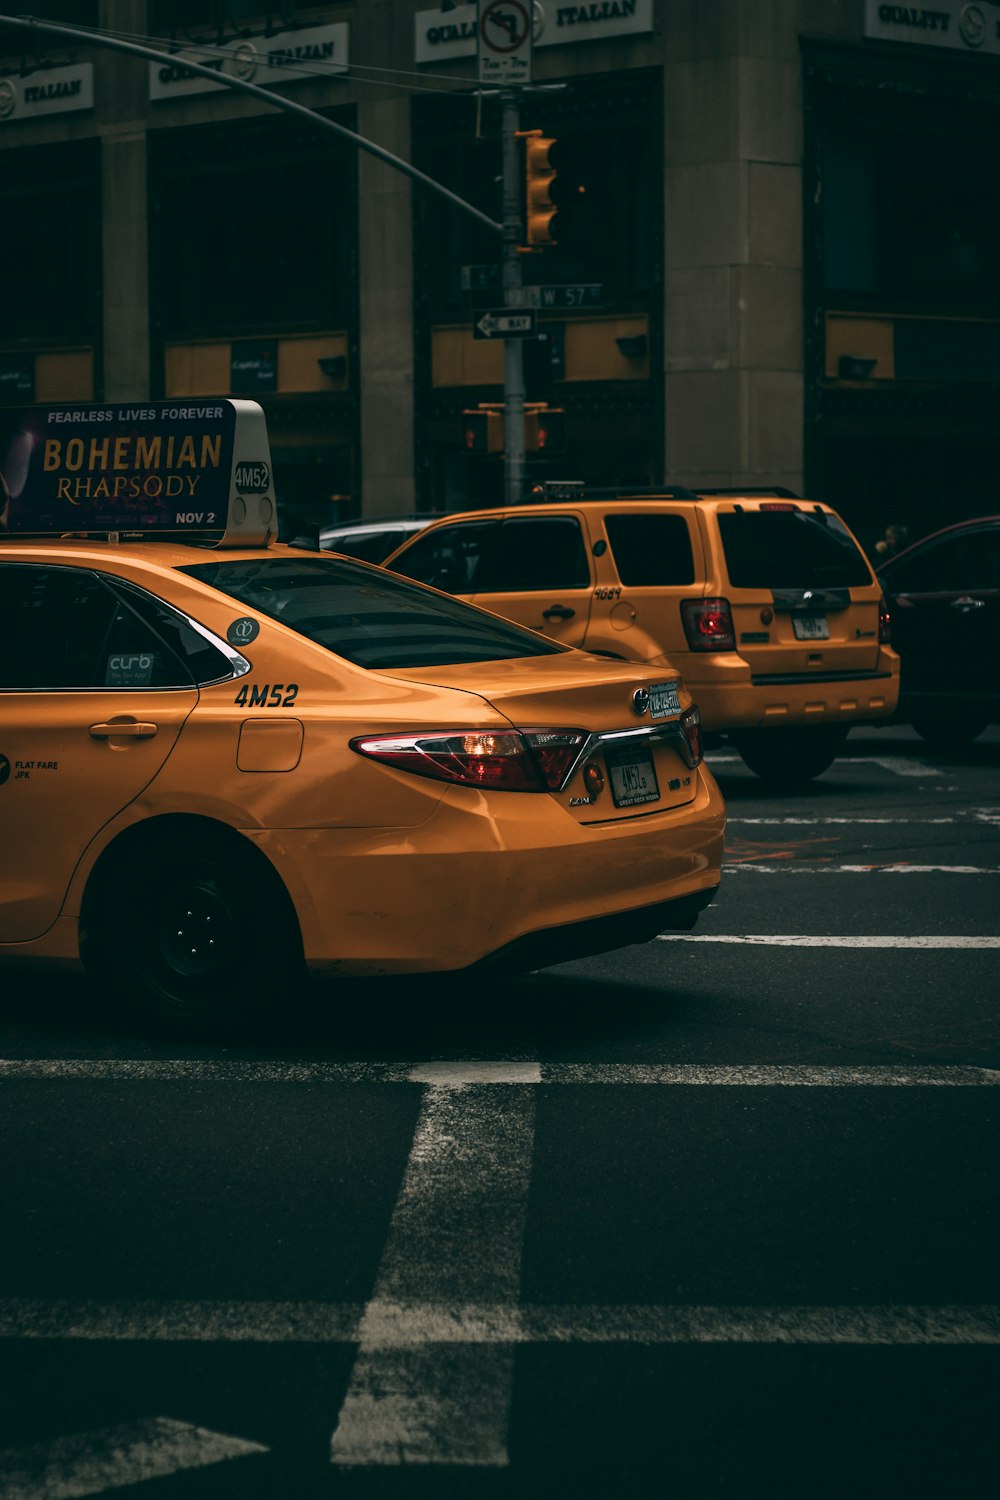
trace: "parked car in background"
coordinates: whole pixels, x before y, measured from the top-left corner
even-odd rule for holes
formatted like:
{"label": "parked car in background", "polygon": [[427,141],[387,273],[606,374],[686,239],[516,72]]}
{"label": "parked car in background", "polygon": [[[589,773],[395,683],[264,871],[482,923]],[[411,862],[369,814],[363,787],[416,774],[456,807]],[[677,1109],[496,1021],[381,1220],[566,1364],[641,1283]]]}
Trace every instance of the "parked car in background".
{"label": "parked car in background", "polygon": [[954,524],[907,547],[879,567],[878,574],[891,613],[893,643],[901,658],[901,687],[896,719],[910,724],[931,744],[950,745],[972,741],[989,725],[1000,723],[1000,516],[988,516]]}
{"label": "parked car in background", "polygon": [[319,550],[333,551],[374,563],[380,563],[407,540],[431,522],[441,518],[439,511],[380,517],[369,520],[361,520],[323,528],[319,535]]}
{"label": "parked car in background", "polygon": [[387,557],[385,567],[460,596],[555,638],[601,656],[640,662],[657,671],[678,671],[701,710],[704,727],[730,740],[756,775],[783,786],[807,781],[830,767],[852,725],[888,717],[897,702],[899,662],[888,641],[880,587],[857,540],[830,506],[803,500],[783,490],[703,491],[685,489],[586,491],[579,485],[551,486],[541,503],[442,517]]}

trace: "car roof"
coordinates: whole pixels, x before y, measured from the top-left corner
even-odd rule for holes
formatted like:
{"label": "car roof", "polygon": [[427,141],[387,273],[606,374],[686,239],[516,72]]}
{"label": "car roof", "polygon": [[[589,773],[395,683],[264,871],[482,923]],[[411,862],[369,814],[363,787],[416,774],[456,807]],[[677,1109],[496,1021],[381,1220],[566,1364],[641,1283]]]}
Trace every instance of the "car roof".
{"label": "car roof", "polygon": [[411,524],[417,526],[435,520],[444,518],[445,512],[435,512],[417,513],[413,512],[395,515],[388,515],[334,524],[321,528],[321,535],[326,536],[331,535],[352,534],[364,531],[377,531],[382,529]]}

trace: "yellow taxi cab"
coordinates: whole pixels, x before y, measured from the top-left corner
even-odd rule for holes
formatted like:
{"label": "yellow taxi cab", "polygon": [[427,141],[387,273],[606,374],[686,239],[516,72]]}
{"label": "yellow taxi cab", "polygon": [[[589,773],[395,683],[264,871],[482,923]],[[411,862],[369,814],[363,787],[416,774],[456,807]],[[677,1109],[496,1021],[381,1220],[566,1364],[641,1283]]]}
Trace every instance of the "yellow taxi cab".
{"label": "yellow taxi cab", "polygon": [[530,969],[690,927],[718,887],[725,818],[722,796],[702,761],[698,710],[674,675],[625,663],[608,664],[370,564],[275,542],[275,501],[264,414],[253,402],[218,400],[9,412],[0,458],[9,499],[0,555],[4,648],[0,656],[0,958],[84,967],[150,1016],[194,1034],[256,1017],[284,1003],[303,971],[354,976],[429,973],[483,964]]}
{"label": "yellow taxi cab", "polygon": [[549,636],[603,657],[631,661],[655,672],[677,672],[698,703],[705,732],[729,739],[755,774],[785,786],[808,780],[830,767],[852,724],[881,720],[895,709],[899,691],[899,660],[890,643],[888,617],[880,586],[856,539],[830,505],[805,501],[785,491],[693,491],[686,489],[591,491],[573,482],[545,486],[541,501],[450,516],[432,524],[385,558],[385,568],[443,589]]}

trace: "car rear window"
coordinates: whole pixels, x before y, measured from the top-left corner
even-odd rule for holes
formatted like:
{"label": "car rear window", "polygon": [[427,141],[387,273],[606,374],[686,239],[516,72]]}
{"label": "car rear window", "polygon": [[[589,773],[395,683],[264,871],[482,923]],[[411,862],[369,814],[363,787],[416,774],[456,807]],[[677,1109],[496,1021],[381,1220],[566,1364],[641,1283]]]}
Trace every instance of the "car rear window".
{"label": "car rear window", "polygon": [[688,585],[694,582],[694,563],[687,522],[682,515],[615,514],[605,514],[605,524],[618,575],[623,585],[642,586]]}
{"label": "car rear window", "polygon": [[566,648],[488,615],[456,599],[445,598],[391,573],[375,571],[337,558],[318,557],[220,561],[183,567],[183,571],[361,667],[377,670],[494,661],[556,654]]}
{"label": "car rear window", "polygon": [[760,588],[790,588],[866,586],[873,582],[869,564],[840,519],[825,512],[781,511],[753,511],[720,514],[718,519],[730,583],[735,587]]}

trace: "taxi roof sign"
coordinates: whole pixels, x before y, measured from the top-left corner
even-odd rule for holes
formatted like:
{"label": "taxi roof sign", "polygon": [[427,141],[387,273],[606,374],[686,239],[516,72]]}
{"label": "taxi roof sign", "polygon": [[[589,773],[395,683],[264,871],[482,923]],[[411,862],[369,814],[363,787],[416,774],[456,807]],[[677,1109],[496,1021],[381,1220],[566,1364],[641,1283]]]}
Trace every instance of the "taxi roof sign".
{"label": "taxi roof sign", "polygon": [[260,546],[277,534],[276,505],[265,415],[257,402],[224,398],[32,407],[0,411],[0,533],[37,537],[75,535],[112,540],[181,540],[224,546]]}

